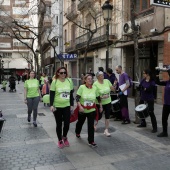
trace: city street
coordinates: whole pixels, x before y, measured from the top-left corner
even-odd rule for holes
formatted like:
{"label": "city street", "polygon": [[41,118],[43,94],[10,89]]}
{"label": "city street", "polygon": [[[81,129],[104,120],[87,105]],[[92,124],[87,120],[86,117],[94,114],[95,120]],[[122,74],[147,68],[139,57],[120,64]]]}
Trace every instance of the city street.
{"label": "city street", "polygon": [[[39,104],[38,117],[38,127],[36,128],[30,123],[27,122],[27,108],[24,102],[24,94],[23,81],[17,86],[17,92],[10,93],[7,85],[7,92],[0,91],[0,108],[3,112],[4,117],[6,120],[0,140],[0,170],[170,170],[170,136],[166,138],[159,138],[156,136],[162,129],[161,121],[162,105],[155,104],[155,112],[158,123],[158,132],[154,134],[150,132],[152,130],[150,118],[147,118],[147,128],[136,128],[137,125],[132,123],[135,117],[134,106],[134,100],[129,98],[129,108],[131,121],[131,124],[126,125],[122,125],[120,121],[116,121],[110,120],[110,127],[111,137],[104,136],[104,118],[99,122],[97,130],[95,134],[95,141],[99,146],[96,148],[92,148],[88,146],[87,137],[87,127],[85,123],[84,125],[80,139],[76,138],[75,133],[75,123],[71,124],[68,136],[70,147],[66,147],[63,149],[58,149],[55,123],[54,117],[49,108],[44,106],[42,102]],[[169,119],[169,126],[170,124],[170,117]]]}

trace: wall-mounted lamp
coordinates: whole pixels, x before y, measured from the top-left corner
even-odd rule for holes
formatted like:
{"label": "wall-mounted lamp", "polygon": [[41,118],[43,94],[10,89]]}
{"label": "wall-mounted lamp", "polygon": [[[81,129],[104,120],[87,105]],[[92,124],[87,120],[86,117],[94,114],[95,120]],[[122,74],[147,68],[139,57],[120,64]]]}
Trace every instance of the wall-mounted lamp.
{"label": "wall-mounted lamp", "polygon": [[96,58],[98,58],[98,52],[97,51],[93,51],[93,56]]}

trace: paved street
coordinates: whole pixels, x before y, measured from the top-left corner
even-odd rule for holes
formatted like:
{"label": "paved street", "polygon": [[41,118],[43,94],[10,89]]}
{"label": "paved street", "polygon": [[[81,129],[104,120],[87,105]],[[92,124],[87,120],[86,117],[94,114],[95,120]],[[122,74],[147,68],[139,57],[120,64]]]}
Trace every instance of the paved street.
{"label": "paved street", "polygon": [[[155,136],[159,133],[153,134],[151,132],[151,125],[150,118],[147,119],[148,127],[142,129],[136,128],[136,125],[132,123],[128,125],[121,125],[121,122],[110,121],[111,127],[110,126],[111,137],[106,137],[103,135],[104,127],[104,119],[99,122],[98,128],[95,134],[95,140],[99,147],[92,149],[87,144],[87,127],[85,123],[81,136],[81,139],[76,138],[74,133],[75,127],[75,123],[72,123],[69,131],[68,138],[70,142],[70,146],[61,150],[57,148],[57,139],[55,131],[55,123],[54,118],[48,107],[44,107],[42,102],[39,105],[38,127],[34,128],[32,124],[27,122],[27,109],[24,103],[23,87],[23,83],[20,83],[17,87],[17,93],[12,93],[0,91],[0,109],[2,109],[6,121],[0,141],[0,170],[154,170],[170,170],[170,137],[166,138],[159,138]],[[158,122],[158,131],[161,132],[161,117],[162,105],[155,105],[155,111]],[[129,107],[131,120],[134,120],[134,103],[133,99],[129,99]]]}

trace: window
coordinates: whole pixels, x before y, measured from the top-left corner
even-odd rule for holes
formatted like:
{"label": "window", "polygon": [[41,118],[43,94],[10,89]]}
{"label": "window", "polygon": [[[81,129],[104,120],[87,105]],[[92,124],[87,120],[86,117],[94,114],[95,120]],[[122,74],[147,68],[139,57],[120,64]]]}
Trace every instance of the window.
{"label": "window", "polygon": [[65,33],[65,42],[67,42],[67,31],[66,29],[64,35]]}
{"label": "window", "polygon": [[138,14],[139,13],[149,8],[150,6],[150,0],[135,0],[135,10]]}
{"label": "window", "polygon": [[58,16],[56,16],[56,24],[58,24]]}

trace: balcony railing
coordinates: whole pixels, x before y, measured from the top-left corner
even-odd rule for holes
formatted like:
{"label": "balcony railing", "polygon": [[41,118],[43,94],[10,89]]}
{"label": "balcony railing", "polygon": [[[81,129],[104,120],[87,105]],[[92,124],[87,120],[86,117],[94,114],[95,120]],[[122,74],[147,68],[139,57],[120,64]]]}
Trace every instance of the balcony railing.
{"label": "balcony railing", "polygon": [[77,17],[78,13],[76,8],[76,4],[74,3],[69,7],[68,8],[66,14],[66,18],[71,20]]}
{"label": "balcony railing", "polygon": [[[93,45],[105,42],[107,40],[106,31],[106,26],[101,26],[103,27],[99,27],[97,31],[93,36],[92,41],[91,39],[90,45]],[[76,39],[76,49],[83,48],[85,46],[86,46],[88,40],[90,36],[90,32],[88,32],[77,38]],[[116,39],[116,34],[111,32],[109,34],[109,39],[110,41],[114,39]]]}
{"label": "balcony railing", "polygon": [[87,7],[91,4],[92,4],[91,0],[81,0],[83,1],[79,2],[78,6],[78,10],[82,10],[83,8],[87,6]]}

